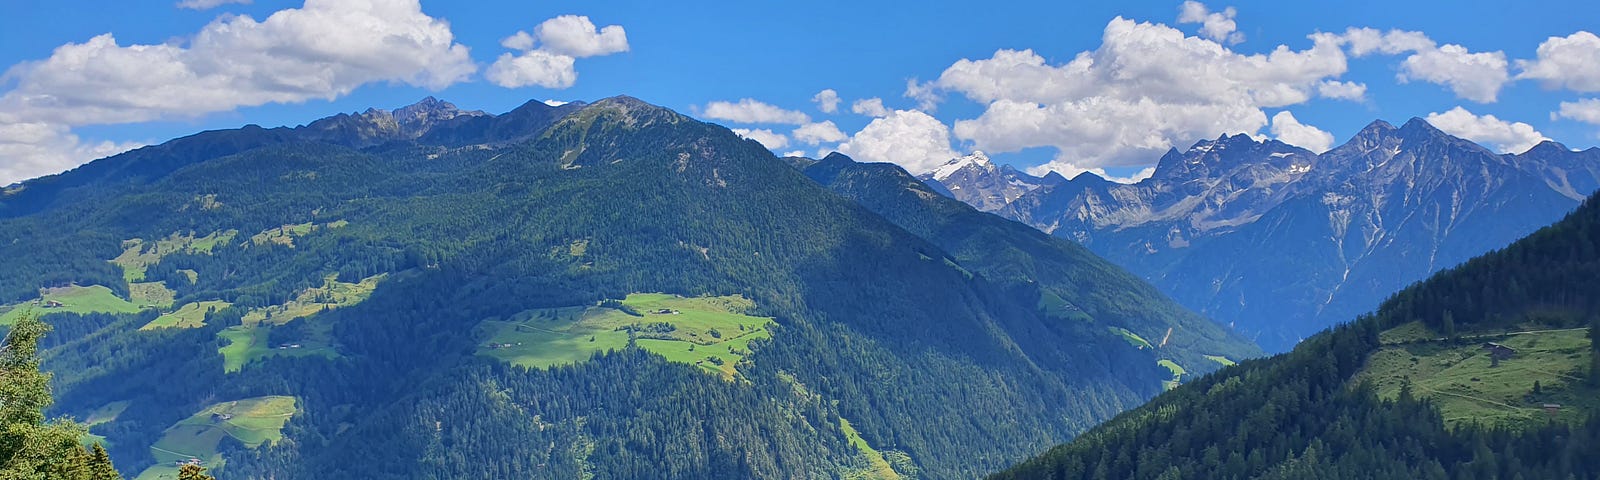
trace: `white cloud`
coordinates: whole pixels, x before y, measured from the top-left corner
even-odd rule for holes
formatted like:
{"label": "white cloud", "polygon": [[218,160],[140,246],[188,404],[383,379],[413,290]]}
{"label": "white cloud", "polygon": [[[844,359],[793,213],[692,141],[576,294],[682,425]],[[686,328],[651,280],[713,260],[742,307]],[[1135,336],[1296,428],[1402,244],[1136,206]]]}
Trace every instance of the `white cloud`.
{"label": "white cloud", "polygon": [[1547,138],[1527,123],[1500,120],[1493,115],[1478,116],[1459,106],[1442,113],[1432,113],[1426,116],[1425,120],[1440,130],[1452,135],[1488,145],[1503,153],[1523,153]]}
{"label": "white cloud", "polygon": [[1587,99],[1583,99],[1572,102],[1561,102],[1559,106],[1559,110],[1554,116],[1591,124],[1600,125],[1600,99],[1591,98]]}
{"label": "white cloud", "polygon": [[1180,13],[1178,19],[1179,24],[1197,23],[1202,25],[1200,32],[1205,37],[1220,42],[1225,42],[1229,44],[1237,44],[1245,41],[1242,33],[1237,32],[1237,26],[1235,19],[1237,12],[1233,7],[1228,7],[1219,12],[1212,12],[1202,3],[1191,0],[1187,0],[1179,7]]}
{"label": "white cloud", "polygon": [[1370,28],[1351,28],[1341,37],[1348,43],[1352,56],[1363,57],[1376,52],[1391,55],[1413,52],[1436,48],[1436,43],[1421,32],[1411,31],[1392,30],[1385,32]]}
{"label": "white cloud", "polygon": [[1328,151],[1332,146],[1335,138],[1330,133],[1310,125],[1301,124],[1289,111],[1281,111],[1272,117],[1271,132],[1274,137],[1283,142],[1304,148],[1318,154]]}
{"label": "white cloud", "polygon": [[822,121],[824,122],[810,123],[795,129],[792,133],[793,137],[798,141],[810,145],[815,145],[826,142],[838,142],[846,139],[847,135],[843,132],[831,121]]}
{"label": "white cloud", "polygon": [[1421,51],[1406,58],[1402,63],[1399,77],[1403,82],[1415,79],[1448,86],[1459,97],[1481,103],[1492,103],[1496,101],[1499,90],[1509,81],[1508,63],[1502,51],[1473,53],[1459,45],[1444,45],[1436,49]]}
{"label": "white cloud", "polygon": [[587,16],[563,15],[544,21],[535,27],[533,37],[538,39],[539,49],[553,53],[578,58],[609,55],[629,51],[629,45],[624,28],[618,25],[611,25],[597,30],[596,26]]}
{"label": "white cloud", "polygon": [[782,155],[784,157],[805,157],[805,152],[800,150],[796,150],[794,151],[787,152]]}
{"label": "white cloud", "polygon": [[546,20],[535,27],[533,34],[520,30],[499,42],[504,47],[521,53],[502,53],[485,73],[490,82],[505,88],[519,88],[533,86],[555,89],[569,88],[577,81],[576,59],[629,51],[625,30],[617,24],[598,29],[587,16],[563,15]]}
{"label": "white cloud", "polygon": [[242,4],[247,5],[252,3],[252,0],[181,0],[176,5],[180,8],[196,10],[205,10],[228,4]]}
{"label": "white cloud", "polygon": [[486,78],[496,85],[507,88],[517,88],[536,86],[553,89],[562,89],[570,87],[576,82],[577,76],[574,57],[556,54],[540,50],[530,50],[517,55],[510,53],[502,53],[486,72]]}
{"label": "white cloud", "polygon": [[1365,84],[1356,82],[1345,82],[1333,80],[1327,80],[1318,85],[1318,94],[1323,97],[1336,99],[1356,101],[1364,100],[1367,87]]}
{"label": "white cloud", "polygon": [[812,101],[818,105],[818,110],[823,113],[830,114],[835,113],[841,100],[837,92],[832,89],[825,89],[813,96]]}
{"label": "white cloud", "polygon": [[810,122],[809,116],[801,112],[785,109],[746,97],[737,102],[715,101],[708,103],[701,114],[707,118],[747,124],[785,124],[802,125]]}
{"label": "white cloud", "polygon": [[768,149],[773,150],[784,148],[789,145],[789,139],[784,135],[768,129],[742,129],[736,128],[731,130],[740,137],[756,141]]}
{"label": "white cloud", "polygon": [[0,159],[5,159],[0,165],[0,186],[25,179],[58,172],[89,159],[101,158],[143,146],[137,143],[118,143],[105,141],[96,143],[86,143],[61,124],[13,122],[0,117]]}
{"label": "white cloud", "polygon": [[[338,98],[369,82],[396,82],[437,89],[465,80],[477,70],[465,46],[455,43],[448,23],[423,14],[416,0],[375,0],[369,1],[307,0],[303,7],[279,11],[260,21],[244,15],[222,15],[189,38],[158,45],[119,45],[112,33],[60,46],[46,59],[20,63],[8,69],[3,77],[15,86],[0,97],[0,118],[6,123],[46,124],[56,131],[84,125],[138,122],[174,118],[191,118],[246,106]],[[47,143],[60,148],[56,153],[29,158],[11,157],[8,161],[37,166],[19,171],[23,176],[51,173],[91,159],[101,148],[68,142],[69,134]],[[14,137],[0,142],[12,142],[11,151],[39,152],[35,143],[17,143]]]}
{"label": "white cloud", "polygon": [[903,96],[917,101],[919,109],[926,111],[933,111],[942,100],[942,96],[938,93],[937,86],[932,82],[921,83],[915,78],[907,79],[907,86]]}
{"label": "white cloud", "polygon": [[851,109],[852,112],[860,115],[864,115],[877,118],[889,115],[892,111],[884,106],[881,98],[873,97],[874,98],[862,99],[853,102]]}
{"label": "white cloud", "polygon": [[979,118],[955,122],[955,137],[973,142],[978,149],[1002,153],[1037,147],[1055,147],[1057,158],[1045,167],[1066,174],[1110,166],[1146,165],[1168,148],[1225,133],[1255,133],[1269,124],[1263,109],[1304,103],[1327,88],[1324,83],[1347,72],[1347,59],[1339,36],[1326,34],[1309,35],[1312,45],[1303,51],[1280,46],[1267,53],[1248,55],[1235,52],[1215,41],[1189,35],[1166,25],[1136,22],[1118,17],[1106,24],[1099,49],[1080,53],[1063,64],[1051,64],[1031,50],[999,50],[990,59],[957,61],[931,83],[941,90],[957,92],[988,107]]}
{"label": "white cloud", "polygon": [[860,161],[871,162],[888,162],[898,164],[915,175],[933,170],[958,155],[951,147],[949,128],[937,119],[923,112],[914,110],[897,110],[872,121],[843,144],[838,145],[837,150]]}
{"label": "white cloud", "polygon": [[504,47],[508,49],[523,51],[532,50],[538,42],[534,36],[525,31],[519,31],[514,34],[503,39],[500,44]]}
{"label": "white cloud", "polygon": [[570,102],[566,101],[551,99],[547,99],[542,102],[548,106],[557,107],[570,103]]}
{"label": "white cloud", "polygon": [[1536,60],[1518,60],[1517,65],[1523,71],[1516,78],[1541,80],[1548,88],[1565,88],[1580,92],[1600,92],[1600,37],[1587,31],[1580,31],[1566,37],[1551,37],[1539,45]]}
{"label": "white cloud", "polygon": [[1351,55],[1361,57],[1376,52],[1390,55],[1411,54],[1403,60],[1396,78],[1403,82],[1417,80],[1447,86],[1459,97],[1481,103],[1491,103],[1496,101],[1500,89],[1510,81],[1506,56],[1501,51],[1475,53],[1460,45],[1447,44],[1441,46],[1421,32],[1393,30],[1385,32],[1370,28],[1351,28],[1337,38],[1349,46]]}

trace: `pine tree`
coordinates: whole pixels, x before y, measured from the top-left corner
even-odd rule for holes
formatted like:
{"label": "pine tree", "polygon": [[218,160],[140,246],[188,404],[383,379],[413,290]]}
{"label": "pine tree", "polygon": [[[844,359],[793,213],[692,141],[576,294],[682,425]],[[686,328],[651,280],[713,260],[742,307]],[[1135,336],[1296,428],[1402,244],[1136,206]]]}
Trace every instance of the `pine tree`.
{"label": "pine tree", "polygon": [[107,452],[101,444],[96,443],[92,448],[88,469],[88,480],[121,480],[121,476],[116,470]]}
{"label": "pine tree", "polygon": [[200,465],[192,464],[186,464],[181,467],[177,480],[216,480],[214,477],[205,473],[206,469]]}
{"label": "pine tree", "polygon": [[[38,341],[52,328],[32,316],[24,316],[14,323],[0,348],[0,478],[103,479],[121,479],[112,468],[109,477],[95,476],[100,459],[79,445],[79,438],[87,432],[85,428],[71,421],[45,420],[44,411],[53,401],[49,387],[50,375],[40,371],[37,350]],[[103,460],[109,470],[109,456]]]}

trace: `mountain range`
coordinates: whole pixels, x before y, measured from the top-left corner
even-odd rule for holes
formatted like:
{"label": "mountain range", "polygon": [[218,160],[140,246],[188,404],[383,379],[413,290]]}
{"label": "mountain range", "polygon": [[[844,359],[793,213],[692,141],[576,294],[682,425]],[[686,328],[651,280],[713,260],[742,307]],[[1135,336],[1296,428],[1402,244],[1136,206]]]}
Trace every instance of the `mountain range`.
{"label": "mountain range", "polygon": [[1600,478],[1600,382],[1600,283],[1600,197],[1592,197],[1573,213],[1513,244],[1434,275],[1389,297],[1373,312],[1313,336],[1285,354],[1245,362],[1184,385],[1030,461],[991,476],[992,480],[1127,478],[1385,479]]}
{"label": "mountain range", "polygon": [[405,108],[336,115],[295,128],[245,128],[205,132],[95,161],[65,173],[24,182],[0,194],[0,325],[33,314],[55,327],[42,344],[58,402],[50,413],[83,419],[126,474],[168,479],[182,462],[200,461],[221,478],[971,478],[1017,462],[1196,376],[1263,353],[1246,339],[1180,306],[1137,277],[1072,243],[943,197],[898,167],[844,158],[783,159],[730,131],[627,96],[554,107],[533,101],[502,115],[469,112],[433,98]]}
{"label": "mountain range", "polygon": [[[1521,154],[1496,154],[1472,142],[1446,134],[1419,118],[1397,127],[1382,121],[1373,122],[1348,142],[1320,155],[1280,142],[1235,135],[1199,142],[1184,151],[1173,149],[1160,159],[1151,177],[1132,184],[1118,184],[1087,172],[1063,183],[1033,188],[998,206],[999,193],[954,197],[1083,245],[1148,280],[1180,303],[1239,330],[1270,351],[1284,351],[1309,335],[1371,309],[1387,295],[1440,270],[1504,245],[1560,218],[1600,185],[1600,148],[1576,152],[1549,140]],[[952,177],[939,181],[951,192],[988,188],[1005,178],[996,172],[978,178]]]}

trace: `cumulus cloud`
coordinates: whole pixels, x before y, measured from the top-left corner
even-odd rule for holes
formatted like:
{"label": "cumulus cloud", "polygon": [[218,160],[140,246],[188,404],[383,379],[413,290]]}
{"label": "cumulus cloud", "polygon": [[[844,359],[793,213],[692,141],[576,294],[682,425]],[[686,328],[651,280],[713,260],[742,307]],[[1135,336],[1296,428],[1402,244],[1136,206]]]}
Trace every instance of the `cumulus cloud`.
{"label": "cumulus cloud", "polygon": [[1364,100],[1367,87],[1365,84],[1356,82],[1345,82],[1333,80],[1324,81],[1318,85],[1317,89],[1320,96],[1327,98],[1356,101]]}
{"label": "cumulus cloud", "polygon": [[1558,111],[1554,116],[1577,121],[1596,125],[1600,125],[1600,99],[1589,98],[1571,102],[1561,102]]}
{"label": "cumulus cloud", "polygon": [[769,150],[776,150],[788,146],[790,140],[784,134],[776,133],[769,129],[746,129],[734,128],[733,132],[743,138],[754,140],[761,144]]}
{"label": "cumulus cloud", "polygon": [[838,142],[846,139],[847,135],[840,130],[832,121],[822,121],[824,122],[810,123],[802,126],[796,129],[792,132],[793,137],[798,141],[810,145],[815,145],[826,142]]}
{"label": "cumulus cloud", "polygon": [[841,100],[837,92],[832,89],[825,89],[813,96],[812,101],[817,104],[819,112],[830,114],[835,113]]}
{"label": "cumulus cloud", "polygon": [[1551,37],[1538,46],[1536,60],[1520,60],[1516,63],[1522,71],[1517,78],[1539,80],[1549,88],[1564,88],[1581,92],[1600,92],[1600,37],[1587,31],[1580,31],[1566,37]]}
{"label": "cumulus cloud", "polygon": [[860,115],[864,115],[877,118],[886,116],[890,114],[891,110],[885,107],[881,98],[873,97],[874,98],[861,99],[854,102],[851,107],[852,112]]}
{"label": "cumulus cloud", "polygon": [[936,86],[931,82],[924,83],[919,81],[915,78],[907,79],[907,86],[903,96],[917,101],[919,109],[926,111],[933,111],[942,98],[938,91]]}
{"label": "cumulus cloud", "polygon": [[1487,52],[1473,53],[1458,45],[1444,45],[1436,49],[1422,51],[1410,56],[1403,61],[1399,77],[1401,81],[1419,80],[1447,86],[1459,97],[1481,103],[1496,102],[1499,89],[1510,80],[1507,70],[1508,63],[1503,52]]}
{"label": "cumulus cloud", "polygon": [[[58,171],[93,158],[104,144],[81,145],[69,131],[71,127],[193,117],[248,106],[338,98],[369,82],[396,82],[437,89],[462,81],[477,70],[465,46],[456,43],[447,22],[423,14],[417,0],[377,0],[358,2],[335,0],[307,0],[303,7],[279,11],[260,21],[244,15],[222,15],[189,38],[158,45],[120,45],[112,34],[99,35],[84,42],[61,45],[46,59],[20,63],[8,69],[3,76],[15,86],[0,97],[0,124],[47,124],[47,130],[66,133],[46,142],[11,129],[0,140],[7,151],[35,152],[36,157],[8,157],[9,161],[34,167],[13,170],[12,175],[30,176]],[[19,178],[0,178],[1,183]]]}
{"label": "cumulus cloud", "polygon": [[55,173],[86,160],[106,157],[142,146],[138,143],[86,142],[71,132],[67,126],[59,124],[28,122],[13,122],[0,117],[0,159],[6,159],[0,162],[0,186],[45,174]]}
{"label": "cumulus cloud", "polygon": [[178,8],[197,10],[205,10],[228,4],[243,4],[247,5],[252,3],[252,0],[181,0],[176,4]]}
{"label": "cumulus cloud", "polygon": [[1455,136],[1485,144],[1503,153],[1523,153],[1547,138],[1527,123],[1505,121],[1497,118],[1493,115],[1478,116],[1459,106],[1442,113],[1432,113],[1426,116],[1425,120],[1440,130]]}
{"label": "cumulus cloud", "polygon": [[563,15],[544,21],[535,27],[533,37],[537,38],[540,49],[557,54],[580,58],[609,55],[629,51],[629,45],[624,28],[618,25],[612,25],[597,29],[596,25],[586,16],[572,15]]}
{"label": "cumulus cloud", "polygon": [[577,79],[574,57],[556,54],[540,50],[530,50],[520,54],[502,53],[486,72],[486,78],[496,85],[507,88],[518,88],[536,86],[553,89],[563,89],[573,86]]}
{"label": "cumulus cloud", "polygon": [[959,155],[951,148],[949,128],[937,119],[923,112],[915,110],[897,110],[875,119],[844,143],[840,144],[837,150],[860,161],[871,162],[888,162],[897,164],[914,174],[926,173]]}
{"label": "cumulus cloud", "polygon": [[1385,32],[1370,28],[1350,28],[1339,38],[1348,45],[1352,55],[1360,57],[1375,53],[1394,55],[1409,54],[1402,62],[1396,78],[1402,82],[1421,81],[1447,86],[1459,97],[1481,103],[1496,102],[1499,90],[1510,81],[1507,58],[1503,52],[1471,52],[1465,47],[1453,44],[1439,45],[1421,32],[1393,30]]}
{"label": "cumulus cloud", "polygon": [[551,99],[547,99],[542,102],[548,106],[557,107],[570,103],[570,102],[566,101]]}
{"label": "cumulus cloud", "polygon": [[802,125],[810,122],[810,117],[802,112],[784,109],[779,107],[749,98],[745,98],[737,102],[715,101],[708,103],[702,111],[702,115],[709,119],[722,120],[738,123],[753,124],[785,124]]}
{"label": "cumulus cloud", "polygon": [[1333,134],[1310,125],[1301,124],[1289,111],[1281,111],[1272,117],[1271,126],[1271,132],[1274,137],[1283,142],[1303,148],[1319,154],[1327,151],[1332,147],[1334,140]]}
{"label": "cumulus cloud", "polygon": [[555,89],[569,88],[577,81],[576,59],[581,58],[607,55],[629,51],[625,29],[617,24],[599,28],[586,16],[563,15],[546,20],[535,27],[533,33],[519,31],[503,39],[500,45],[519,53],[502,53],[486,71],[486,78],[491,82],[504,88],[519,88],[533,86]]}
{"label": "cumulus cloud", "polygon": [[955,92],[988,106],[978,118],[955,122],[955,137],[973,142],[978,149],[1002,153],[1037,147],[1055,147],[1057,158],[1035,172],[1055,170],[1065,175],[1110,166],[1146,165],[1168,148],[1225,133],[1256,133],[1269,124],[1263,109],[1303,103],[1328,90],[1325,83],[1347,72],[1347,58],[1338,35],[1311,34],[1311,47],[1298,51],[1282,45],[1264,54],[1247,55],[1235,52],[1213,40],[1192,36],[1165,25],[1137,22],[1118,17],[1106,24],[1099,49],[1080,53],[1064,64],[1052,64],[1031,50],[999,50],[989,59],[956,61],[929,85],[943,91]]}
{"label": "cumulus cloud", "polygon": [[1236,31],[1237,27],[1235,20],[1237,12],[1233,7],[1228,7],[1219,12],[1211,12],[1203,3],[1191,0],[1186,0],[1180,7],[1180,13],[1178,19],[1178,24],[1185,24],[1194,23],[1201,24],[1201,34],[1205,37],[1213,40],[1230,44],[1237,44],[1243,42],[1244,38],[1243,34]]}

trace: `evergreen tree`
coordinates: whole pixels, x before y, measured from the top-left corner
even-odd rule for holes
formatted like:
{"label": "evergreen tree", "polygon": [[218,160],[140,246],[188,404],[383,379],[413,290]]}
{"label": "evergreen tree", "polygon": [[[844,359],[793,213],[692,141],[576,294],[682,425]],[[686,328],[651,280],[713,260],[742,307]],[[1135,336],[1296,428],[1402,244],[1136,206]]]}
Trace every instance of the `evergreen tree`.
{"label": "evergreen tree", "polygon": [[51,375],[39,371],[38,342],[50,330],[50,326],[31,316],[24,316],[14,323],[0,348],[0,478],[30,479],[35,478],[64,479],[120,479],[110,464],[109,456],[97,445],[97,453],[92,455],[80,445],[78,439],[87,432],[85,428],[71,421],[59,420],[46,421],[43,411],[53,402],[49,384]]}
{"label": "evergreen tree", "polygon": [[205,473],[206,469],[200,465],[192,464],[186,464],[181,467],[177,480],[216,480],[214,477]]}

